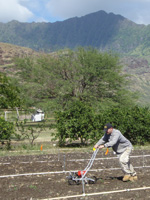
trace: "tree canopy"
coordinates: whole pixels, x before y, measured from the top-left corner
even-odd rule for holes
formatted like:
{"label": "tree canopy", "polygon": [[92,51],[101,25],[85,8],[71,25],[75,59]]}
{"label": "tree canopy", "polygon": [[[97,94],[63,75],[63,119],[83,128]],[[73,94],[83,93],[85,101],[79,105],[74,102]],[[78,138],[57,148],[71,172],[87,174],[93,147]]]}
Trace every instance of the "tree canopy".
{"label": "tree canopy", "polygon": [[39,104],[51,101],[59,106],[64,108],[71,102],[78,100],[85,102],[90,102],[93,106],[97,106],[101,107],[106,106],[131,105],[133,102],[133,98],[132,93],[127,90],[127,80],[126,76],[122,72],[122,67],[119,62],[119,57],[111,53],[104,53],[92,48],[79,48],[75,51],[68,49],[57,52],[52,55],[44,55],[41,57],[35,59],[31,58],[20,58],[16,60],[16,64],[17,68],[21,69],[19,72],[21,78],[27,83],[22,86],[25,95],[27,95],[30,99],[30,104]]}
{"label": "tree canopy", "polygon": [[19,96],[19,91],[18,87],[14,86],[8,77],[6,77],[6,75],[2,73],[0,73],[0,108],[9,108],[20,107],[21,103],[21,98]]}

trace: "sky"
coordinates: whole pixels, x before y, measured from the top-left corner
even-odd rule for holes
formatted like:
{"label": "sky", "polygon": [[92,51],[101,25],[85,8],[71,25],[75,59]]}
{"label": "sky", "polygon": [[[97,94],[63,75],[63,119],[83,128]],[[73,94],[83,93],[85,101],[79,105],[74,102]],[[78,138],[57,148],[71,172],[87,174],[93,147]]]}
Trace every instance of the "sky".
{"label": "sky", "polygon": [[63,21],[69,18],[75,17],[79,17],[102,10],[106,11],[107,13],[111,12],[115,14],[119,14],[128,19],[138,24],[143,24],[147,25],[150,24],[150,0],[0,0],[0,22],[6,23],[13,20],[16,20],[20,22],[50,22]]}

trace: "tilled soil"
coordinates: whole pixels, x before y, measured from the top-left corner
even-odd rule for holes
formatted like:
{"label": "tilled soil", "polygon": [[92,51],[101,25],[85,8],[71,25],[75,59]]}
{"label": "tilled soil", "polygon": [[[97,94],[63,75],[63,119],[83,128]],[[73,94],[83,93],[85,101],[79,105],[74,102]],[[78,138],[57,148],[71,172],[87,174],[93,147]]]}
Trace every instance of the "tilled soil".
{"label": "tilled soil", "polygon": [[68,176],[70,171],[74,171],[83,170],[87,165],[91,157],[92,153],[76,153],[53,154],[30,156],[22,156],[0,157],[0,199],[5,200],[22,200],[53,199],[56,197],[61,197],[77,195],[82,195],[74,198],[69,197],[65,199],[79,199],[94,200],[98,199],[107,200],[146,200],[150,199],[150,150],[134,150],[131,156],[131,162],[137,172],[138,177],[138,181],[132,182],[122,182],[122,178],[123,174],[121,170],[119,165],[117,156],[110,152],[106,157],[103,152],[99,151],[94,162],[92,167],[86,176],[89,177],[96,176],[97,180],[96,184],[85,184],[85,196],[82,196],[83,192],[83,187],[81,181],[79,185],[69,185],[66,176]]}

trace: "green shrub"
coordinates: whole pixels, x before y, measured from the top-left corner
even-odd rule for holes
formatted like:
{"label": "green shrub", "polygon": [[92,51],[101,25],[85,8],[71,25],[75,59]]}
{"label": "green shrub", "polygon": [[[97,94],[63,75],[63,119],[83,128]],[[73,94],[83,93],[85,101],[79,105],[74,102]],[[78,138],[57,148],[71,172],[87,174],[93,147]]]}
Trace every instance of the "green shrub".
{"label": "green shrub", "polygon": [[60,146],[65,144],[65,143],[68,138],[70,143],[71,142],[75,140],[80,140],[81,142],[81,144],[86,144],[86,143],[91,137],[93,129],[94,119],[94,115],[91,107],[80,101],[75,101],[77,102],[72,103],[68,109],[64,111],[57,112],[56,115],[57,128],[58,132],[55,135],[55,139],[59,138],[59,144]]}
{"label": "green shrub", "polygon": [[[114,127],[120,130],[124,136],[128,138],[133,144],[138,144],[142,145],[148,142],[150,142],[150,111],[148,108],[144,108],[136,106],[135,107],[129,108],[114,108],[107,110],[103,113],[103,120],[102,120],[104,124],[108,122],[112,123]],[[102,117],[102,114],[99,115]]]}
{"label": "green shrub", "polygon": [[11,122],[4,121],[6,120],[3,118],[0,118],[0,141],[3,145],[4,144],[6,143],[7,149],[10,149],[11,145],[10,147],[11,142],[11,138],[14,133],[15,133],[14,124]]}
{"label": "green shrub", "polygon": [[78,101],[65,111],[56,113],[56,117],[57,127],[58,132],[55,135],[55,139],[59,139],[59,145],[65,144],[66,141],[72,142],[74,140],[79,140],[80,138],[82,144],[89,142],[93,143],[98,141],[104,134],[103,130],[104,124],[110,122],[115,128],[120,130],[124,136],[130,140],[134,145],[138,144],[143,145],[150,142],[150,111],[148,108],[144,108],[136,106],[131,108],[115,107],[111,109],[108,109],[98,114],[94,114],[90,106]]}

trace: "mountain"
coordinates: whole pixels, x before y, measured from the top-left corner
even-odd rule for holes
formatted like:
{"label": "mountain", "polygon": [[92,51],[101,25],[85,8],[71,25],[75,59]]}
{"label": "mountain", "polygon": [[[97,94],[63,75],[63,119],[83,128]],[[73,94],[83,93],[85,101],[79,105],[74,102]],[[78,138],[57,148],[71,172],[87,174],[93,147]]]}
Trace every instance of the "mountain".
{"label": "mountain", "polygon": [[61,22],[49,23],[21,23],[17,21],[12,21],[8,23],[0,23],[0,42],[9,43],[17,45],[31,48],[35,50],[53,51],[58,49],[67,47],[70,48],[74,48],[77,46],[92,46],[102,50],[113,50],[120,53],[130,53],[140,46],[143,45],[148,45],[150,44],[149,40],[150,26],[139,25],[127,19],[120,15],[116,15],[112,13],[107,13],[103,11],[99,11],[94,13],[86,15],[82,17],[76,17],[65,20]]}
{"label": "mountain", "polygon": [[131,75],[131,79],[133,80],[133,84],[130,90],[138,91],[142,94],[139,100],[139,104],[150,106],[149,98],[150,100],[150,25],[139,25],[127,19],[120,15],[116,15],[112,13],[107,13],[103,11],[95,12],[82,17],[75,17],[61,22],[49,23],[21,23],[17,21],[12,21],[8,23],[0,23],[0,46],[0,70],[11,73],[10,71],[13,70],[13,57],[31,55],[33,54],[37,56],[41,52],[50,52],[67,47],[70,48],[74,48],[78,46],[92,46],[104,51],[105,50],[111,50],[114,52],[118,52],[121,58],[121,61],[124,66],[124,71]]}

